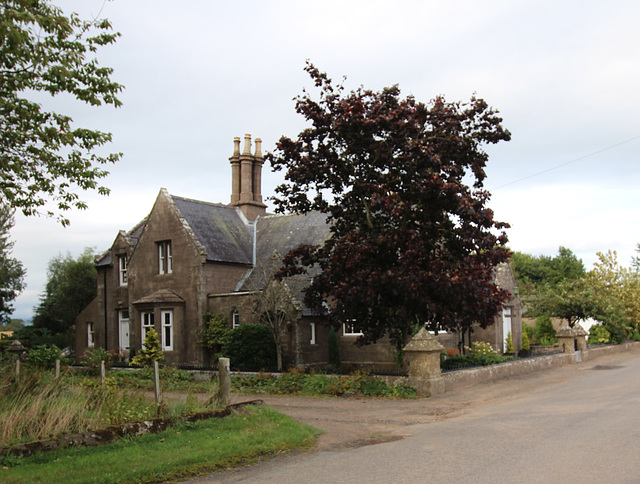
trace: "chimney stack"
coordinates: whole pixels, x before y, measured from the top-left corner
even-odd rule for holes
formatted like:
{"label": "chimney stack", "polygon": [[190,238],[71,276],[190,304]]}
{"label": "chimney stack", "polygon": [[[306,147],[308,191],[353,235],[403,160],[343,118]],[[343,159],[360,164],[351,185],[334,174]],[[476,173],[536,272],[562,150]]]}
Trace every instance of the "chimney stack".
{"label": "chimney stack", "polygon": [[266,205],[263,205],[261,191],[261,176],[264,159],[261,152],[261,138],[255,139],[255,153],[251,155],[251,134],[245,134],[243,151],[240,154],[240,137],[234,137],[234,151],[232,157],[229,159],[232,166],[232,184],[231,205],[238,206],[249,221],[253,221],[259,216],[266,214]]}

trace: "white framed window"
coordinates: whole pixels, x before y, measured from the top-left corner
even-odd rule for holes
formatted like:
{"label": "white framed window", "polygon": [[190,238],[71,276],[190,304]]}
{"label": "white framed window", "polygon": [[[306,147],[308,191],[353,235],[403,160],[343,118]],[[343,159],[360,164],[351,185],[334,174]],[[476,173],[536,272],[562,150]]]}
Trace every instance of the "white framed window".
{"label": "white framed window", "polygon": [[144,343],[147,333],[150,329],[154,329],[154,315],[153,311],[141,311],[142,333],[142,342]]}
{"label": "white framed window", "polygon": [[158,262],[159,274],[168,274],[172,273],[172,252],[171,241],[163,241],[157,243],[158,249]]}
{"label": "white framed window", "polygon": [[127,285],[127,256],[125,255],[119,255],[118,257],[119,269],[119,283],[122,287],[123,286]]}
{"label": "white framed window", "polygon": [[314,322],[310,322],[310,343],[311,345],[315,345],[316,343],[316,323]]}
{"label": "white framed window", "polygon": [[173,351],[173,310],[161,310],[162,330],[162,351]]}
{"label": "white framed window", "polygon": [[357,325],[355,319],[349,319],[344,323],[343,324],[343,335],[348,335],[346,336],[355,335],[361,335],[363,334],[361,330]]}
{"label": "white framed window", "polygon": [[95,345],[95,340],[94,323],[92,322],[87,322],[87,346],[92,349]]}
{"label": "white framed window", "polygon": [[232,328],[234,329],[240,326],[240,317],[239,313],[235,308],[232,313]]}

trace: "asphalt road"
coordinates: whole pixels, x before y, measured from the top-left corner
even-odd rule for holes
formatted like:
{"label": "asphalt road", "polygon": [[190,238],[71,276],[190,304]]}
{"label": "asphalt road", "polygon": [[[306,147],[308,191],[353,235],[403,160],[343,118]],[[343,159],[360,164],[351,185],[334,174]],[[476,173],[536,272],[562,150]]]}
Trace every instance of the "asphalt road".
{"label": "asphalt road", "polygon": [[531,375],[524,378],[471,387],[455,394],[424,400],[425,405],[452,403],[466,408],[442,420],[405,426],[395,431],[398,440],[373,445],[295,455],[235,471],[210,476],[196,482],[290,483],[401,483],[432,482],[491,483],[498,482],[521,483],[640,483],[640,351],[602,357],[595,360]]}

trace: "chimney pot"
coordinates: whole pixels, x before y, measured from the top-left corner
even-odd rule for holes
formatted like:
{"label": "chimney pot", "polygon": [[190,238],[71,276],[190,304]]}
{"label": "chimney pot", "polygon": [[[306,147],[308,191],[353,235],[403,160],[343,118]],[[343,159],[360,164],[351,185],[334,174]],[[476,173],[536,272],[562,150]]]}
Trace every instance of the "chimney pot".
{"label": "chimney pot", "polygon": [[257,158],[262,158],[261,148],[261,144],[262,142],[261,138],[256,138],[255,141],[255,155],[253,155]]}
{"label": "chimney pot", "polygon": [[244,144],[243,155],[251,155],[251,135],[249,134],[245,134],[244,139],[245,140]]}
{"label": "chimney pot", "polygon": [[239,156],[240,152],[240,137],[234,137],[234,149],[233,156]]}

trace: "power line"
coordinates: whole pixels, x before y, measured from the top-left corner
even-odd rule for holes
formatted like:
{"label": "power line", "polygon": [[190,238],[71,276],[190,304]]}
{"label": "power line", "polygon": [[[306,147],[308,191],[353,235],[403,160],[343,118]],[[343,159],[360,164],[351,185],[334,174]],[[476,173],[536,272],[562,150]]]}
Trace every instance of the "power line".
{"label": "power line", "polygon": [[636,136],[607,147],[577,158],[563,163],[539,172],[523,177],[499,186],[492,189],[492,191],[506,187],[537,176],[553,171],[568,165],[585,159],[617,147],[635,140],[640,138],[640,135],[636,135]]}

